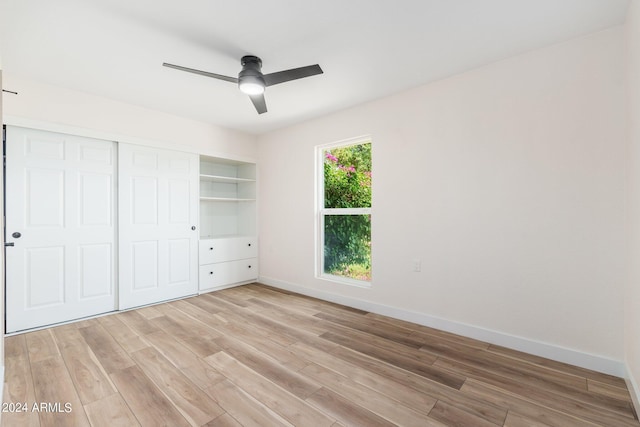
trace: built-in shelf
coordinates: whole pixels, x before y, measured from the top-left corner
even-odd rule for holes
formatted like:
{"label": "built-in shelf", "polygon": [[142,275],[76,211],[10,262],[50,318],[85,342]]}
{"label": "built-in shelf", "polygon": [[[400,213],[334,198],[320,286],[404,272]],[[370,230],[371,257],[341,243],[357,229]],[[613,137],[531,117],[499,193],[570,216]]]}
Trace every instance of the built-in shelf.
{"label": "built-in shelf", "polygon": [[201,156],[200,163],[199,197],[200,203],[199,292],[206,292],[256,280],[258,276],[258,264],[256,200],[257,196],[256,164],[247,162]]}
{"label": "built-in shelf", "polygon": [[204,156],[200,157],[200,184],[199,189],[200,211],[200,238],[207,236],[239,235],[256,236],[256,201],[257,197],[256,164]]}
{"label": "built-in shelf", "polygon": [[256,182],[256,180],[254,179],[241,178],[225,176],[216,175],[212,175],[200,174],[200,180],[206,182],[229,183],[245,183]]}
{"label": "built-in shelf", "polygon": [[200,238],[201,240],[212,239],[219,239],[238,238],[255,237],[255,236],[243,234],[210,234],[206,235],[201,235]]}
{"label": "built-in shelf", "polygon": [[252,202],[256,200],[257,199],[243,198],[231,198],[215,197],[211,197],[201,196],[200,199],[201,201],[205,201],[226,202]]}

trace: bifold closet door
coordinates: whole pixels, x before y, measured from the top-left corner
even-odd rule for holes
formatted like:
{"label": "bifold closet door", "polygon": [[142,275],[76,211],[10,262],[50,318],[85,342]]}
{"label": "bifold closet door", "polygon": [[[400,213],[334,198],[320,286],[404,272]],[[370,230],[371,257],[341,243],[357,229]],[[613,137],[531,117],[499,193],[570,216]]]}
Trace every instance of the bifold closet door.
{"label": "bifold closet door", "polygon": [[113,142],[17,127],[7,126],[6,143],[6,252],[6,328],[8,333],[113,311],[116,303],[115,284],[115,172],[116,148]]}
{"label": "bifold closet door", "polygon": [[195,294],[198,288],[198,233],[196,229],[199,201],[198,191],[199,169],[198,155],[121,143],[118,150],[119,250],[119,308],[124,309]]}

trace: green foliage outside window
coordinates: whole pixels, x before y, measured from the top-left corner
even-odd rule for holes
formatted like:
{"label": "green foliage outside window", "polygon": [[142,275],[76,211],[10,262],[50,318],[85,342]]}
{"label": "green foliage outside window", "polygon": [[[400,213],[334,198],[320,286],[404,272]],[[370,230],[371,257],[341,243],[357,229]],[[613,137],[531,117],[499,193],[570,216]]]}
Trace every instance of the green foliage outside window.
{"label": "green foliage outside window", "polygon": [[[348,277],[359,280],[371,281],[371,215],[325,215],[324,244],[324,264],[325,272],[330,274]],[[329,149],[324,152],[324,208],[371,208],[371,143]]]}

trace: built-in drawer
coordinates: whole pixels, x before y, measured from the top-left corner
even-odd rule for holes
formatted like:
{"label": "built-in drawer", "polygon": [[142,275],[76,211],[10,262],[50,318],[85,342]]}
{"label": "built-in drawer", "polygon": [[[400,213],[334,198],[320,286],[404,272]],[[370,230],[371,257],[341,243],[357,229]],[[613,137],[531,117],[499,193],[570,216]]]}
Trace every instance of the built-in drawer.
{"label": "built-in drawer", "polygon": [[224,286],[236,283],[248,281],[257,279],[258,275],[258,262],[257,258],[251,258],[240,260],[209,264],[200,266],[199,275],[199,286],[201,291]]}
{"label": "built-in drawer", "polygon": [[257,245],[257,237],[249,236],[251,237],[238,237],[226,238],[204,239],[200,240],[199,245],[199,265],[224,262],[243,259],[254,258],[258,256]]}

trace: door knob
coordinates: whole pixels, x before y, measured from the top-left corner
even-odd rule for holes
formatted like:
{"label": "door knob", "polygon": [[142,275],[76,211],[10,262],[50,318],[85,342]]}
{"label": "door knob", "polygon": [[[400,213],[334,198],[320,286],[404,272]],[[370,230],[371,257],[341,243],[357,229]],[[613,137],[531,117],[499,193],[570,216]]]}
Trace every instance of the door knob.
{"label": "door knob", "polygon": [[191,229],[192,230],[196,230],[196,226],[192,226]]}
{"label": "door knob", "polygon": [[19,232],[14,232],[13,234],[12,232],[12,237],[15,238],[19,238],[21,237],[21,233]]}

